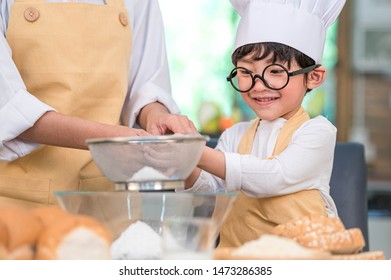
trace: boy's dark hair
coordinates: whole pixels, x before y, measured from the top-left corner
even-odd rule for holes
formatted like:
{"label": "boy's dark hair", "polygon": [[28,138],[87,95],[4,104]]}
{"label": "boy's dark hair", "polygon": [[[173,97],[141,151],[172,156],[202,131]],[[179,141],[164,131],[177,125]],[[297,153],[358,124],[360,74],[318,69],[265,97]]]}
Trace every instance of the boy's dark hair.
{"label": "boy's dark hair", "polygon": [[[253,53],[253,59],[259,60],[264,59],[272,53],[273,55],[273,63],[278,61],[284,63],[288,63],[288,69],[290,66],[292,61],[296,61],[300,67],[304,68],[315,64],[314,60],[301,52],[293,48],[286,45],[280,43],[270,42],[266,42],[262,43],[257,43],[245,45],[238,48],[235,51],[232,55],[232,62],[236,67],[237,61],[246,56]],[[258,55],[263,54],[260,56]]]}

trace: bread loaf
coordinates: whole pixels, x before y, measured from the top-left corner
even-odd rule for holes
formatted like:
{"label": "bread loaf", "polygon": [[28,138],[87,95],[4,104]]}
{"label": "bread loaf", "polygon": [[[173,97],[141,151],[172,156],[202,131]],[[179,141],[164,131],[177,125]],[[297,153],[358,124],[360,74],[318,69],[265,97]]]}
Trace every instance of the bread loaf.
{"label": "bread loaf", "polygon": [[9,238],[7,229],[5,225],[1,220],[0,222],[0,260],[3,260],[7,258],[7,248],[8,238]]}
{"label": "bread loaf", "polygon": [[75,215],[69,213],[56,206],[45,206],[30,210],[14,207],[0,207],[0,259],[16,260],[45,259],[110,259],[111,236],[107,229],[98,221],[87,216]]}
{"label": "bread loaf", "polygon": [[41,206],[43,207],[36,208],[32,210],[31,209],[32,214],[38,218],[41,222],[44,228],[50,227],[52,225],[58,222],[60,222],[67,217],[71,216],[72,214],[56,206]]}
{"label": "bread loaf", "polygon": [[5,259],[16,260],[25,260],[32,259],[34,255],[34,249],[36,241],[42,228],[42,225],[38,218],[28,211],[17,207],[0,207],[0,221],[3,225],[3,232],[5,227],[6,233],[1,233],[7,237],[5,244]]}
{"label": "bread loaf", "polygon": [[340,219],[336,217],[328,217],[312,215],[313,216],[305,216],[291,220],[288,223],[279,225],[275,227],[274,232],[277,235],[294,239],[296,242],[305,247],[330,252],[334,254],[354,254],[360,252],[365,245],[365,241],[361,231],[359,228],[345,229],[345,227]]}
{"label": "bread loaf", "polygon": [[102,224],[92,218],[85,216],[68,215],[63,217],[63,219],[59,222],[53,223],[42,231],[37,242],[36,251],[37,249],[36,258],[39,259],[54,260],[58,259],[62,260],[77,259],[77,260],[84,259],[92,260],[95,259],[111,259],[110,252],[111,238],[110,234]]}
{"label": "bread loaf", "polygon": [[322,233],[320,234],[316,232],[305,234],[301,236],[298,236],[294,239],[300,244],[306,247],[330,252],[334,254],[355,254],[361,251],[365,244],[364,238],[360,229],[358,228],[354,228],[331,233]]}

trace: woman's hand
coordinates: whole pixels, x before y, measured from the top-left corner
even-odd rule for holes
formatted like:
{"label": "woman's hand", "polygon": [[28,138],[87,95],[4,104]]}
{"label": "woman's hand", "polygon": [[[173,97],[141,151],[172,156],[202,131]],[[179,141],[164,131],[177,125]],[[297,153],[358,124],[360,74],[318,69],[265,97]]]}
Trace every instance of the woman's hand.
{"label": "woman's hand", "polygon": [[139,115],[138,121],[141,127],[145,128],[147,132],[148,132],[154,135],[175,134],[175,133],[182,134],[194,134],[198,135],[199,133],[191,120],[187,116],[170,114],[168,110],[160,103],[156,102],[147,105],[142,109]]}

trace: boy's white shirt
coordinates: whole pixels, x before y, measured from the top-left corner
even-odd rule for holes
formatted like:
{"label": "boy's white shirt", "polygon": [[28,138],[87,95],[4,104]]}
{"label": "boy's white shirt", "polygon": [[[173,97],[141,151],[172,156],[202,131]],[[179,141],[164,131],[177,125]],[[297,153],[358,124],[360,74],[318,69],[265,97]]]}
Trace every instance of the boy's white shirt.
{"label": "boy's white shirt", "polygon": [[329,193],[330,188],[329,184],[332,170],[336,137],[336,128],[325,117],[319,116],[306,122],[293,134],[291,142],[283,152],[271,160],[265,159],[271,156],[280,130],[287,120],[281,118],[271,121],[261,121],[255,137],[251,155],[241,155],[236,152],[243,135],[252,122],[241,122],[226,130],[221,136],[216,149],[224,152],[226,163],[226,180],[222,180],[206,172],[202,171],[192,188],[185,191],[192,192],[196,191],[203,192],[240,191],[249,196],[256,197],[265,197],[288,194],[303,190],[318,189],[325,203],[329,216],[337,216],[337,209]]}
{"label": "boy's white shirt", "polygon": [[[171,95],[171,90],[165,44],[164,30],[161,14],[157,0],[123,0],[128,11],[133,40],[129,79],[130,83],[121,116],[124,125],[135,126],[135,122],[139,112],[145,105],[157,101],[165,105],[171,113],[178,114],[179,109]],[[20,75],[13,61],[10,48],[5,38],[9,18],[10,8],[15,0],[0,0],[0,7],[0,121],[1,125],[0,134],[0,160],[10,161],[30,153],[41,145],[24,141],[16,137],[29,128],[45,113],[56,109],[40,101],[28,92]],[[72,0],[76,2],[85,2],[95,4],[103,4],[105,0]],[[45,0],[49,2],[67,2],[63,0]]]}

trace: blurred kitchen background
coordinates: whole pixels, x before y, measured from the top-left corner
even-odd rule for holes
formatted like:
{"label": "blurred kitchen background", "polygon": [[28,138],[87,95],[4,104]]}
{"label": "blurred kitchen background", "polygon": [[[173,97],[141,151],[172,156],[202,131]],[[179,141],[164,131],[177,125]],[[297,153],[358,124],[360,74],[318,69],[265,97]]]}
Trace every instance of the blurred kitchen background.
{"label": "blurred kitchen background", "polygon": [[[322,87],[306,96],[304,106],[311,116],[324,115],[338,128],[337,140],[343,142],[348,141],[364,143],[368,175],[369,242],[370,250],[384,250],[387,258],[391,258],[391,15],[391,0],[348,0],[339,19],[328,31],[323,63],[328,71],[327,78]],[[183,113],[191,119],[202,133],[217,137],[225,129],[236,122],[253,118],[254,116],[241,99],[240,95],[233,91],[225,79],[233,67],[230,58],[238,17],[228,0],[159,0],[165,25],[168,57],[171,75],[173,95]]]}

